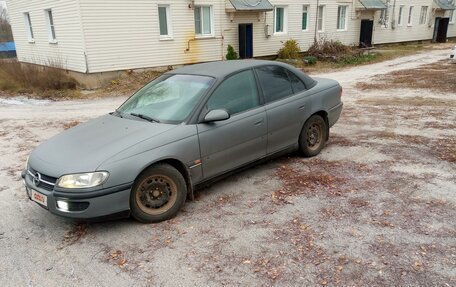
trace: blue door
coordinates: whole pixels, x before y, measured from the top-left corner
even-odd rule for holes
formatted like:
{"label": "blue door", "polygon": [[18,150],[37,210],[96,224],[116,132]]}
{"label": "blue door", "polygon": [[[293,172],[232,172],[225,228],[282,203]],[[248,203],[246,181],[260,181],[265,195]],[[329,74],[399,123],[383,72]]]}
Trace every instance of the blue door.
{"label": "blue door", "polygon": [[245,59],[254,57],[253,56],[253,24],[239,24],[239,54],[241,59]]}

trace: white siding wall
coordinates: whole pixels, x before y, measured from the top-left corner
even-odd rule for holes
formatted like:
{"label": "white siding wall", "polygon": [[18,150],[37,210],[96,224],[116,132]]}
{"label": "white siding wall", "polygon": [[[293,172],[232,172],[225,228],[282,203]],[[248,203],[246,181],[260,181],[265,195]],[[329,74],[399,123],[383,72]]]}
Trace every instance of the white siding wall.
{"label": "white siding wall", "polygon": [[[9,12],[17,51],[18,59],[23,62],[47,65],[51,63],[67,69],[81,72],[85,72],[84,44],[83,37],[81,30],[79,11],[77,1],[41,0],[7,0],[7,5]],[[49,43],[47,24],[44,9],[52,9],[56,35],[57,43],[53,44]],[[35,42],[29,44],[26,25],[23,13],[30,13]]]}
{"label": "white siding wall", "polygon": [[[373,41],[377,44],[421,40],[428,40],[432,39],[434,30],[435,17],[444,17],[445,13],[440,10],[434,10],[433,1],[427,0],[397,0],[395,8],[390,10],[389,15],[390,15],[387,27],[385,27],[378,23],[380,18],[380,10],[374,14],[374,37]],[[422,6],[428,6],[427,15],[427,20],[425,24],[419,24]],[[399,15],[399,9],[400,5],[404,5],[404,10],[403,14],[402,25],[398,27],[397,23]],[[447,36],[450,37],[456,35],[456,30],[455,25],[449,25]],[[412,26],[408,25],[409,7],[413,5],[412,22]],[[393,29],[392,22],[395,19],[396,25]],[[392,5],[394,1],[390,1]],[[394,11],[394,18],[392,16]]]}
{"label": "white siding wall", "polygon": [[[238,24],[243,23],[253,23],[253,56],[263,56],[275,54],[281,47],[283,42],[289,39],[296,39],[302,50],[308,49],[314,40],[317,10],[316,0],[270,0],[273,5],[286,7],[287,33],[265,37],[265,25],[274,26],[273,12],[242,12],[226,13],[227,0],[195,0],[194,5],[212,5],[213,17],[213,37],[195,40],[194,11],[189,5],[193,1],[175,0],[44,0],[9,0],[8,5],[11,15],[18,56],[21,61],[44,64],[48,61],[59,61],[67,68],[72,70],[91,73],[192,63],[224,59],[228,43],[238,51]],[[358,44],[361,19],[374,19],[373,43],[381,43],[432,39],[435,16],[448,16],[449,12],[433,14],[433,0],[396,0],[395,18],[397,22],[399,6],[404,4],[403,25],[392,30],[390,13],[389,26],[383,28],[378,22],[381,11],[354,11],[353,0],[320,0],[320,4],[325,5],[324,32],[317,32],[317,38],[337,39],[346,44]],[[170,5],[173,39],[161,40],[158,19],[158,5]],[[49,44],[48,39],[44,11],[49,8],[53,9],[58,44]],[[338,5],[347,5],[347,30],[337,31],[337,17]],[[30,12],[36,43],[28,43],[23,12]],[[309,5],[309,23],[307,31],[301,31],[303,5]],[[420,10],[423,5],[429,6],[427,24],[419,25]],[[407,26],[408,9],[409,5],[414,5],[413,22],[412,27]],[[449,24],[448,37],[456,36],[456,24]],[[87,68],[84,52],[87,56]]]}
{"label": "white siding wall", "polygon": [[[224,1],[209,1],[197,0],[195,5],[218,3],[213,5],[214,23],[214,37],[210,39],[192,40],[195,39],[193,10],[188,6],[192,1],[174,0],[153,1],[149,0],[112,0],[108,1],[102,0],[80,0],[83,26],[87,48],[90,72],[96,72],[118,70],[201,62],[221,59],[222,55],[221,38],[222,21],[226,21],[225,17],[221,17],[225,12]],[[160,40],[158,17],[158,4],[165,4],[170,5],[173,30],[173,40]],[[190,50],[186,51],[189,44]]]}

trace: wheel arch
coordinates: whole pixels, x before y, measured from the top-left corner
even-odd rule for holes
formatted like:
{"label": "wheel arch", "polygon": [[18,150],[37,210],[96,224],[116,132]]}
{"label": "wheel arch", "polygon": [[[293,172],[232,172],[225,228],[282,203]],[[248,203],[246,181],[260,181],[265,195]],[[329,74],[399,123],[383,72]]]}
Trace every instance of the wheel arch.
{"label": "wheel arch", "polygon": [[179,160],[172,158],[164,158],[166,159],[161,159],[155,162],[151,163],[143,168],[140,173],[136,176],[135,180],[146,170],[152,166],[159,164],[167,164],[173,167],[181,173],[184,178],[187,188],[187,198],[191,200],[194,200],[193,186],[190,174],[187,168],[184,163],[183,163]]}
{"label": "wheel arch", "polygon": [[315,115],[319,115],[320,116],[324,119],[326,126],[326,139],[324,140],[328,141],[329,139],[329,128],[330,130],[329,123],[328,112],[324,111],[326,110],[321,110],[312,114],[311,116]]}

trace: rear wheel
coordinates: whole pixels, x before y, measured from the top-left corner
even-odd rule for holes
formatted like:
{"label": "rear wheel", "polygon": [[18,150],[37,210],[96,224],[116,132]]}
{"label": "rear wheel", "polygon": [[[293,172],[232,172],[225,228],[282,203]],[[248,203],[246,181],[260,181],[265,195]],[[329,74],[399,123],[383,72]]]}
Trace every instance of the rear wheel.
{"label": "rear wheel", "polygon": [[157,164],[144,171],[136,180],[133,186],[130,198],[130,206],[133,218],[141,222],[150,223],[163,221],[174,217],[183,205],[186,198],[186,183],[181,173],[173,167],[167,164]]}
{"label": "rear wheel", "polygon": [[304,156],[308,157],[312,157],[319,154],[324,147],[327,136],[327,126],[325,120],[319,115],[313,115],[306,121],[304,125],[300,135],[299,142],[300,150]]}

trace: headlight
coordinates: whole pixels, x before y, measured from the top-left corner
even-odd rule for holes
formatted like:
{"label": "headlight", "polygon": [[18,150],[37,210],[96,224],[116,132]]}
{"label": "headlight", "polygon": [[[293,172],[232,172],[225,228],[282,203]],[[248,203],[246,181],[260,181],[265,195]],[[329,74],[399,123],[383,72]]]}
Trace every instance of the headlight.
{"label": "headlight", "polygon": [[77,174],[72,174],[61,176],[57,181],[56,185],[57,187],[73,189],[84,188],[89,188],[97,186],[102,184],[108,179],[109,173],[104,171],[102,172],[85,173]]}

